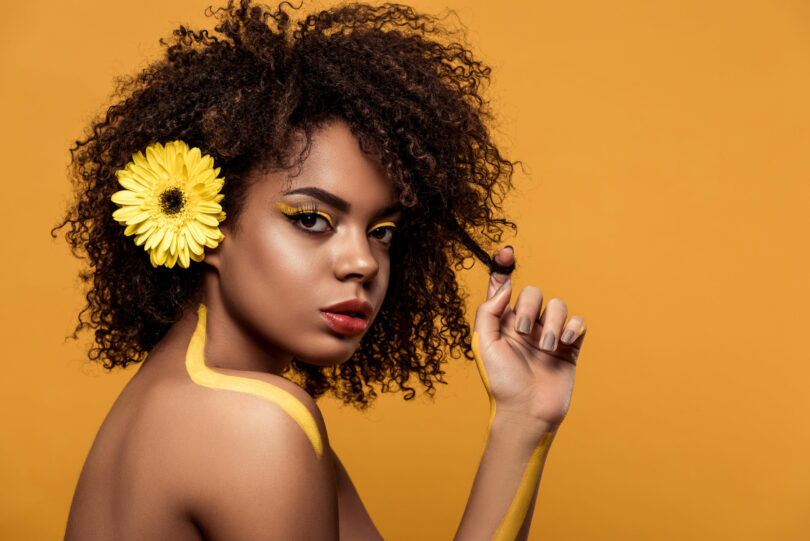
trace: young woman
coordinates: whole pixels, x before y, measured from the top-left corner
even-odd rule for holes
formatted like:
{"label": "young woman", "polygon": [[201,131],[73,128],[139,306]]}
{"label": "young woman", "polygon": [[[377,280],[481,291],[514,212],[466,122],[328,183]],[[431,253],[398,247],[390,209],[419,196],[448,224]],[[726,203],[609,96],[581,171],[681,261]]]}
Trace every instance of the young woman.
{"label": "young woman", "polygon": [[[490,116],[478,90],[490,70],[478,62],[433,19],[402,5],[350,4],[316,13],[294,24],[281,6],[275,11],[243,1],[215,11],[219,37],[178,27],[163,59],[120,85],[120,98],[72,150],[78,197],[61,226],[75,251],[89,260],[87,304],[76,329],[94,328],[96,342],[89,355],[109,368],[141,362],[101,426],[78,481],[66,530],[66,539],[382,539],[333,449],[315,399],[328,391],[363,410],[376,396],[375,389],[416,394],[407,381],[414,375],[431,395],[448,351],[475,361],[491,403],[488,438],[456,539],[526,539],[546,453],[569,405],[585,322],[557,298],[544,303],[540,288],[524,287],[511,307],[514,250],[509,246],[487,256],[510,221],[496,217],[514,166],[493,145],[484,121]],[[485,300],[478,308],[471,334],[454,273],[473,255],[492,269]]]}

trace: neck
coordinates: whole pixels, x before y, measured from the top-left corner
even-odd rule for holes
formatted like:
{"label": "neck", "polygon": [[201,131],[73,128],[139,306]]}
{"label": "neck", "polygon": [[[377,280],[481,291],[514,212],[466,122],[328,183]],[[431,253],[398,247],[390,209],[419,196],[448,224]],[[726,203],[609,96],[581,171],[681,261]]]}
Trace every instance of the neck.
{"label": "neck", "polygon": [[[293,359],[293,355],[280,349],[240,322],[228,309],[221,295],[219,278],[215,271],[210,270],[205,273],[203,279],[201,300],[207,308],[206,339],[204,354],[206,365],[213,368],[221,368],[244,371],[258,371],[280,375]],[[183,318],[190,317],[197,324],[197,303],[184,312]]]}

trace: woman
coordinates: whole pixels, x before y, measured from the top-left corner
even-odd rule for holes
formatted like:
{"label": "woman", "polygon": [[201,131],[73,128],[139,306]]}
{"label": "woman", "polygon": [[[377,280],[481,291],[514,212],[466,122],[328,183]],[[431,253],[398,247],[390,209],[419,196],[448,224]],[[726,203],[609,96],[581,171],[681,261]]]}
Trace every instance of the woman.
{"label": "woman", "polygon": [[[75,251],[89,258],[87,305],[76,329],[94,328],[96,342],[89,355],[109,368],[142,362],[101,426],[80,476],[67,525],[66,539],[381,539],[330,442],[315,399],[328,391],[363,410],[376,395],[374,386],[415,396],[408,377],[415,375],[430,394],[441,377],[446,350],[475,360],[492,404],[488,439],[456,539],[526,539],[546,452],[567,411],[584,330],[582,317],[568,317],[565,302],[552,298],[541,315],[542,293],[536,286],[525,287],[510,308],[514,251],[506,246],[491,260],[486,251],[500,240],[501,227],[515,224],[494,215],[509,186],[513,163],[500,156],[484,124],[489,114],[478,92],[489,71],[458,43],[440,43],[448,33],[432,18],[400,5],[351,4],[313,14],[293,25],[282,4],[275,12],[244,0],[213,12],[221,38],[179,27],[165,57],[119,87],[120,99],[72,151],[78,198],[62,224]],[[471,337],[454,273],[473,254],[493,270]]]}

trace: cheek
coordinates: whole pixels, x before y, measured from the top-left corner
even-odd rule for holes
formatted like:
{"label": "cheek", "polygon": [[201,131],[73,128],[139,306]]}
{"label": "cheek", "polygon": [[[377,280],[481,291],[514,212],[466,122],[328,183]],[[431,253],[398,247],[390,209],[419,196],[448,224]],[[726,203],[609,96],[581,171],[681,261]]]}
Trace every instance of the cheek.
{"label": "cheek", "polygon": [[270,228],[258,229],[248,246],[240,246],[240,273],[254,284],[255,294],[266,302],[274,301],[288,303],[305,294],[309,290],[316,272],[319,267],[313,251],[307,249],[306,243],[280,228]]}

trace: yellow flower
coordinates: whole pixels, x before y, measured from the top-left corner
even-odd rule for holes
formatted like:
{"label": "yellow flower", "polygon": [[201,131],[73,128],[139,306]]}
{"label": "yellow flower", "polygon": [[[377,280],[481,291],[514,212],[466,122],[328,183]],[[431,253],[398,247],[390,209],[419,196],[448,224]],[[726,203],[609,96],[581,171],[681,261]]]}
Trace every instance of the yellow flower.
{"label": "yellow flower", "polygon": [[176,140],[163,145],[157,142],[147,146],[145,155],[139,150],[124,168],[115,172],[119,183],[124,189],[113,194],[110,199],[120,207],[111,216],[125,227],[124,235],[135,235],[135,243],[150,253],[152,266],[164,265],[171,268],[177,263],[187,269],[191,260],[199,262],[204,259],[204,247],[216,248],[224,237],[218,226],[226,217],[219,202],[225,197],[219,193],[225,180],[217,177],[221,168],[213,168],[213,158],[208,155],[202,156],[199,148],[190,148],[184,141]]}

